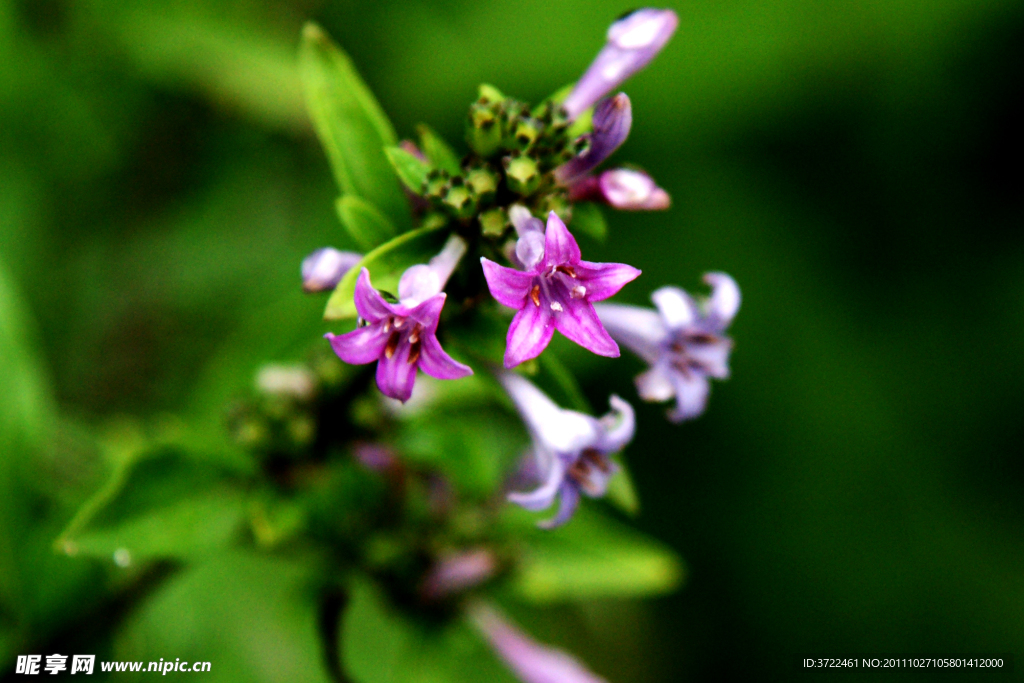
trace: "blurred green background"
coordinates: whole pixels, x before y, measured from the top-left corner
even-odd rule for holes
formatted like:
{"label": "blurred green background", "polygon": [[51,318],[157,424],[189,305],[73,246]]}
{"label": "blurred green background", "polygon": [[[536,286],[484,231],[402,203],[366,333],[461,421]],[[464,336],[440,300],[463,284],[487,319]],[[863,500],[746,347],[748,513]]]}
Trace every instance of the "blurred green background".
{"label": "blurred green background", "polygon": [[[673,210],[652,214],[609,214],[610,239],[582,244],[588,259],[630,262],[645,272],[620,298],[639,305],[662,283],[698,289],[701,272],[724,269],[739,281],[745,300],[734,327],[733,380],[715,385],[706,417],[678,427],[664,421],[661,406],[640,406],[638,437],[627,453],[644,505],[637,525],[671,544],[688,562],[687,584],[673,597],[638,606],[605,602],[543,615],[530,627],[539,636],[571,649],[611,681],[718,680],[726,674],[786,680],[796,674],[791,656],[814,653],[1013,653],[1024,667],[1024,419],[1024,174],[1024,5],[1010,0],[946,0],[843,3],[692,0],[676,5],[681,28],[659,59],[624,86],[634,106],[634,132],[615,159],[643,164],[672,195]],[[0,0],[0,552],[0,603],[0,649],[2,656],[29,651],[5,629],[28,619],[37,643],[72,642],[89,623],[91,584],[110,579],[92,564],[51,554],[49,544],[99,479],[80,431],[133,419],[177,415],[213,440],[223,425],[222,403],[248,386],[260,361],[297,359],[328,326],[319,321],[324,299],[300,295],[298,269],[302,257],[319,246],[351,247],[333,212],[336,189],[305,112],[295,63],[302,22],[315,18],[349,52],[400,132],[409,137],[420,120],[460,142],[466,106],[483,80],[533,102],[578,77],[600,47],[607,24],[629,6],[606,1],[536,2],[265,0]],[[632,400],[636,359],[607,362],[564,346],[595,406],[612,390]],[[38,449],[44,430],[61,446]]]}

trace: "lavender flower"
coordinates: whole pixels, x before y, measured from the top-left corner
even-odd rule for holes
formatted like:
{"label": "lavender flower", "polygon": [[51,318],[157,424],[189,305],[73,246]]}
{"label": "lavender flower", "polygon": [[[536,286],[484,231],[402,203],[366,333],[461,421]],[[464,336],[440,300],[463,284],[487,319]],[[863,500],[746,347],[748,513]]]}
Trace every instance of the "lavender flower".
{"label": "lavender flower", "polygon": [[509,500],[531,511],[547,509],[560,497],[560,506],[554,518],[541,522],[539,526],[549,529],[562,525],[570,519],[578,506],[581,493],[593,498],[602,497],[606,492],[610,479],[618,469],[608,456],[620,450],[632,440],[635,430],[635,416],[631,406],[616,395],[610,397],[612,412],[599,419],[574,411],[561,409],[529,381],[517,374],[505,372],[499,378],[523,419],[533,438],[533,455],[543,483],[531,493],[509,493]]}
{"label": "lavender flower", "polygon": [[341,335],[326,334],[335,352],[346,363],[363,365],[377,360],[376,382],[383,394],[404,402],[411,396],[417,367],[437,379],[457,379],[473,374],[471,368],[452,359],[442,348],[436,337],[438,321],[446,296],[441,290],[467,248],[462,238],[452,237],[442,252],[427,264],[415,265],[404,272],[399,283],[399,304],[389,303],[372,287],[368,270],[362,269],[355,288],[355,305],[360,317],[360,325],[352,332]]}
{"label": "lavender flower", "polygon": [[664,401],[676,397],[676,407],[669,411],[669,418],[676,423],[697,417],[704,411],[709,390],[709,377],[724,379],[729,376],[728,361],[733,342],[723,334],[740,306],[740,292],[734,280],[724,273],[707,273],[703,280],[713,288],[711,295],[701,307],[683,290],[673,287],[664,287],[651,294],[658,311],[631,306],[606,304],[595,307],[601,320],[611,335],[650,364],[651,368],[636,378],[638,393],[646,401]]}
{"label": "lavender flower", "polygon": [[588,146],[582,153],[555,170],[555,176],[558,181],[571,187],[573,181],[588,173],[614,152],[627,138],[631,128],[632,121],[631,102],[624,92],[603,101],[596,107],[593,117],[593,130],[588,137]]}
{"label": "lavender flower", "polygon": [[334,289],[345,274],[362,259],[362,255],[354,252],[343,252],[330,247],[324,247],[313,252],[303,260],[301,269],[304,291],[311,293],[325,291]]}
{"label": "lavender flower", "polygon": [[597,263],[582,261],[578,244],[559,217],[552,210],[548,217],[546,232],[542,237],[537,219],[514,222],[521,235],[516,247],[517,259],[526,270],[522,271],[502,266],[481,257],[484,274],[491,293],[501,304],[518,310],[509,328],[504,362],[505,368],[511,368],[540,354],[548,346],[555,329],[571,340],[599,355],[618,358],[620,352],[617,345],[604,329],[591,304],[611,297],[642,272],[628,265],[613,263]]}
{"label": "lavender flower", "polygon": [[670,39],[678,24],[678,17],[672,10],[647,8],[635,11],[612,24],[607,35],[607,43],[595,59],[563,104],[569,118],[574,119],[651,61]]}
{"label": "lavender flower", "polygon": [[624,168],[603,171],[598,177],[588,176],[570,186],[570,200],[575,201],[586,200],[602,202],[621,210],[663,210],[669,208],[671,201],[670,196],[649,175],[642,171]]}
{"label": "lavender flower", "polygon": [[500,657],[523,683],[606,683],[606,680],[592,673],[567,653],[538,643],[507,620],[494,609],[481,603],[472,603],[468,610],[471,622],[480,630]]}
{"label": "lavender flower", "polygon": [[453,553],[440,558],[424,579],[420,589],[422,596],[428,600],[437,600],[469,590],[492,577],[498,569],[497,559],[491,551],[485,548],[478,548],[457,553]]}

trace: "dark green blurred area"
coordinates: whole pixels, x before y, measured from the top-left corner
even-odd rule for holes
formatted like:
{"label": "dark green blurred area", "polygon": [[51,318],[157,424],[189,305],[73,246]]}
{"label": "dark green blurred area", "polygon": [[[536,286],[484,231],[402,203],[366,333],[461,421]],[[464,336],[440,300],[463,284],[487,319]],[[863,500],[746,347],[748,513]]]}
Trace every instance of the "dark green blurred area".
{"label": "dark green blurred area", "polygon": [[[535,633],[574,651],[611,681],[719,680],[725,673],[784,681],[796,675],[792,656],[815,653],[1013,653],[1024,668],[1024,419],[1024,173],[1024,5],[1007,0],[864,3],[836,6],[793,0],[785,2],[690,2],[677,6],[681,28],[660,58],[624,86],[634,105],[634,133],[615,159],[640,163],[672,194],[675,207],[662,214],[611,214],[608,243],[582,242],[586,258],[627,262],[645,271],[619,298],[639,305],[662,283],[696,289],[705,270],[726,270],[738,280],[745,298],[734,328],[733,380],[714,386],[708,415],[693,424],[670,426],[658,406],[640,406],[638,438],[626,453],[644,505],[638,524],[686,557],[689,581],[677,595],[648,605],[604,604],[555,611],[531,626]],[[319,246],[351,247],[333,212],[336,188],[305,114],[295,60],[300,26],[313,17],[349,52],[400,132],[408,137],[420,120],[460,143],[465,108],[482,81],[534,102],[580,75],[601,45],[607,25],[628,6],[609,2],[457,2],[0,0],[0,311],[2,324],[31,340],[30,354],[0,352],[4,375],[37,399],[0,408],[0,460],[5,468],[32,468],[34,486],[55,496],[50,510],[21,514],[22,498],[4,495],[0,518],[17,535],[53,539],[96,481],[87,456],[26,464],[15,459],[35,436],[10,428],[4,415],[62,413],[78,424],[104,427],[120,415],[151,419],[173,412],[215,442],[225,401],[250,385],[260,362],[300,358],[328,327],[319,320],[324,300],[299,293],[301,257]],[[642,366],[633,358],[609,361],[553,345],[576,368],[595,407],[614,391],[636,403],[631,378]],[[99,580],[85,564],[46,555],[34,566],[60,584]],[[30,600],[41,630],[60,623],[65,605],[48,603],[45,579]],[[4,597],[21,589],[1,572]],[[0,547],[0,573],[11,549]],[[60,438],[75,444],[73,426]]]}

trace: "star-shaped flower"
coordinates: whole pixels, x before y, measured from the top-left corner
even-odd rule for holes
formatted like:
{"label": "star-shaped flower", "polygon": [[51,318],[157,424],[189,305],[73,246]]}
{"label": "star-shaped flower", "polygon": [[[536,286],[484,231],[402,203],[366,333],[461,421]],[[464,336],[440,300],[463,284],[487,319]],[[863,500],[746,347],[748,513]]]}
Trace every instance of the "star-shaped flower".
{"label": "star-shaped flower", "polygon": [[569,339],[599,355],[613,357],[621,355],[618,346],[605,330],[595,312],[592,303],[614,296],[625,285],[640,275],[641,271],[626,264],[582,262],[579,246],[560,218],[551,211],[543,236],[536,228],[523,229],[517,248],[517,255],[526,271],[501,266],[485,258],[480,258],[490,292],[501,304],[518,310],[509,328],[504,364],[507,369],[536,357],[546,348],[556,329]]}
{"label": "star-shaped flower", "polygon": [[632,440],[635,430],[635,415],[631,406],[616,395],[610,397],[611,412],[599,419],[574,411],[562,409],[525,378],[514,373],[503,373],[500,379],[533,437],[533,455],[541,484],[533,492],[508,494],[509,500],[531,511],[547,509],[560,497],[560,505],[555,517],[539,524],[543,528],[554,528],[567,522],[577,509],[581,493],[595,499],[606,494],[609,481],[619,468],[608,458]]}
{"label": "star-shaped flower", "polygon": [[733,341],[723,335],[740,306],[740,292],[734,280],[724,273],[707,273],[703,280],[712,287],[712,294],[701,306],[683,290],[675,287],[662,287],[651,295],[658,310],[623,305],[603,304],[596,307],[599,317],[612,336],[650,364],[651,368],[636,378],[638,393],[646,401],[665,401],[675,397],[677,406],[668,413],[672,421],[679,422],[697,417],[704,411],[710,386],[709,378],[724,379],[729,376],[729,358]]}
{"label": "star-shaped flower", "polygon": [[389,303],[371,284],[369,272],[363,268],[355,286],[354,301],[362,323],[353,331],[342,335],[327,334],[335,353],[348,364],[365,364],[377,361],[376,381],[383,394],[404,402],[411,396],[417,368],[438,379],[457,379],[473,374],[471,368],[452,359],[442,348],[436,337],[439,316],[447,295],[439,290],[436,275],[426,287],[422,282],[431,280],[431,273],[424,271],[429,266],[415,266],[406,271],[399,285],[400,303]]}

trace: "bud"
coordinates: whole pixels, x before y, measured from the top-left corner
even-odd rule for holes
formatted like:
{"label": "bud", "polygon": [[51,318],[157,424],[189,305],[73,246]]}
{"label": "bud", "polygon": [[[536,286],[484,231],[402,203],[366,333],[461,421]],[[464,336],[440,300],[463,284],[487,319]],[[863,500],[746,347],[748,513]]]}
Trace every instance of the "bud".
{"label": "bud", "polygon": [[442,199],[445,206],[454,217],[462,219],[466,219],[471,217],[476,213],[477,205],[477,201],[475,196],[465,183],[461,177],[455,177],[451,182]]}
{"label": "bud", "polygon": [[320,292],[334,289],[346,273],[362,259],[362,255],[354,252],[342,252],[330,247],[326,247],[315,251],[303,260],[301,270],[304,291],[309,293]]}
{"label": "bud", "polygon": [[469,171],[466,175],[465,182],[477,197],[480,203],[487,203],[493,200],[497,191],[498,179],[496,175],[486,168],[476,168]]}
{"label": "bud", "polygon": [[612,207],[623,210],[663,210],[669,208],[671,200],[667,192],[658,186],[650,176],[643,171],[621,168],[607,171],[601,174],[598,181],[601,197]]}
{"label": "bud", "polygon": [[481,157],[489,157],[500,148],[503,135],[498,109],[498,105],[478,102],[471,105],[467,130],[467,142],[471,149]]}
{"label": "bud", "polygon": [[568,119],[574,119],[631,76],[650,62],[666,44],[678,26],[678,17],[672,10],[647,8],[633,12],[613,23],[608,32],[606,44],[589,68],[563,103]]}
{"label": "bud", "polygon": [[629,98],[622,92],[613,97],[603,100],[596,108],[593,115],[593,131],[585,139],[587,145],[570,161],[564,164],[555,171],[556,178],[563,184],[568,184],[592,170],[614,152],[627,138],[631,128],[632,121],[631,104]]}
{"label": "bud", "polygon": [[541,177],[539,170],[535,161],[525,156],[512,156],[503,159],[507,183],[510,190],[522,196],[527,196],[533,193],[539,188]]}
{"label": "bud", "polygon": [[428,174],[423,189],[423,196],[429,198],[440,199],[444,194],[450,179],[446,171],[439,169],[433,169]]}
{"label": "bud", "polygon": [[530,148],[537,139],[544,125],[541,122],[531,118],[525,118],[516,122],[513,134],[517,148],[524,151]]}
{"label": "bud", "polygon": [[488,211],[484,212],[479,216],[482,232],[485,236],[494,238],[499,237],[504,233],[509,223],[505,210],[501,208],[495,208]]}

